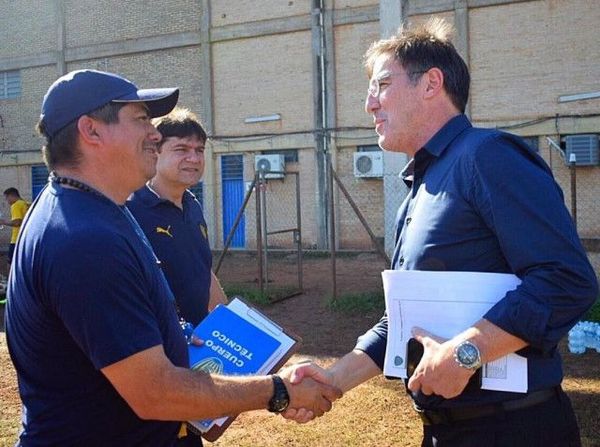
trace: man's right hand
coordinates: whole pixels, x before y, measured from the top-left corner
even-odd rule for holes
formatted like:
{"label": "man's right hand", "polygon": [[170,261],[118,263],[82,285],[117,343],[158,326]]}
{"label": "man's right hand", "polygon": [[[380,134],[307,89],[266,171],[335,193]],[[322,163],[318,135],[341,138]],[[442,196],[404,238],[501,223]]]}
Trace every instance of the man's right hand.
{"label": "man's right hand", "polygon": [[[289,380],[286,384],[290,390],[290,404],[287,410],[281,414],[285,418],[300,423],[305,423],[310,421],[316,417],[322,416],[325,412],[331,410],[332,402],[342,396],[342,391],[337,387],[333,385],[333,378],[332,374],[312,362],[304,362],[289,367],[284,370],[286,374],[283,376]],[[291,390],[304,386],[316,386],[323,387],[325,394],[321,394],[324,399],[320,401],[320,406],[318,410],[301,404],[297,401],[292,400],[291,394]]]}
{"label": "man's right hand", "polygon": [[319,417],[331,409],[333,401],[339,399],[342,395],[342,391],[337,387],[332,385],[332,377],[319,367],[311,363],[297,364],[284,369],[278,373],[285,382],[290,398],[289,408],[282,414],[285,418],[294,420],[300,423],[308,422],[316,417]]}

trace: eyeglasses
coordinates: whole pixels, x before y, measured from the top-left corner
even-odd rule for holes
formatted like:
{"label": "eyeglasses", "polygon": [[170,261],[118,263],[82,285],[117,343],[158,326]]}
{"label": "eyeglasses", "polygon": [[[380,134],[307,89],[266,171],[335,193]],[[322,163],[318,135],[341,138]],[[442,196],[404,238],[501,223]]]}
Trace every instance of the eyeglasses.
{"label": "eyeglasses", "polygon": [[368,95],[369,95],[375,98],[378,98],[383,85],[384,88],[392,82],[388,82],[391,77],[401,75],[405,75],[409,77],[415,74],[422,74],[427,72],[429,70],[423,70],[421,71],[414,71],[403,73],[388,73],[378,78],[372,78],[369,83],[368,91]]}

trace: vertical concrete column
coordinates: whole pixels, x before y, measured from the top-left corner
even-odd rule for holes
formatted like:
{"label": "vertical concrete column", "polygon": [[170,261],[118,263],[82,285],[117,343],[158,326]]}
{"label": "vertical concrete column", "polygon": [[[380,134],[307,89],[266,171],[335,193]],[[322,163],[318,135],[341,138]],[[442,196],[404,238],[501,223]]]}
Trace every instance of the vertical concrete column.
{"label": "vertical concrete column", "polygon": [[[470,65],[469,36],[468,5],[466,0],[455,0],[454,5],[455,22],[456,34],[454,42],[457,50],[464,60],[468,67]],[[469,117],[471,114],[471,103],[468,101],[465,112]]]}
{"label": "vertical concrete column", "polygon": [[326,72],[324,66],[325,55],[324,50],[324,29],[322,19],[323,0],[312,0],[311,10],[312,61],[313,83],[313,119],[315,132],[315,153],[316,169],[315,210],[317,229],[317,249],[324,249],[328,247],[328,197],[326,169],[326,160],[327,142],[322,129],[326,126],[326,108],[324,91],[326,87]]}
{"label": "vertical concrete column", "polygon": [[[326,127],[331,129],[337,127],[336,103],[335,48],[333,18],[334,12],[334,0],[323,0],[324,9],[323,14],[324,52],[325,88],[325,117]],[[328,132],[328,149],[334,169],[337,169],[337,147],[334,136],[335,132]],[[337,187],[333,183],[333,199],[335,206],[335,215],[339,217],[339,192]],[[335,234],[340,234],[340,219],[336,217],[335,222],[336,226],[335,230]],[[336,243],[339,247],[339,238]]]}
{"label": "vertical concrete column", "polygon": [[[214,109],[213,104],[214,99],[213,90],[212,46],[210,37],[211,19],[210,0],[201,0],[202,11],[200,21],[200,28],[201,46],[200,44],[201,72],[202,79],[201,86],[201,114],[203,124],[209,136],[214,134],[214,117],[213,113]],[[208,143],[205,152],[205,170],[203,178],[204,215],[207,222],[210,246],[216,248],[222,246],[222,241],[218,241],[217,235],[220,234],[218,228],[216,207],[217,188],[215,171],[218,165],[218,161],[215,157],[213,145]]]}
{"label": "vertical concrete column", "polygon": [[[394,230],[396,213],[400,205],[408,193],[408,189],[398,175],[408,160],[406,155],[402,153],[384,151],[383,164],[384,162],[384,174],[383,178],[384,192],[384,216],[385,238],[385,251],[391,259],[394,248],[394,242],[395,234]],[[408,4],[407,0],[380,0],[380,35],[383,39],[394,34],[406,16]]]}
{"label": "vertical concrete column", "polygon": [[66,36],[65,19],[64,0],[54,0],[54,5],[56,21],[55,20],[56,26],[56,59],[57,77],[64,75],[67,71],[65,58]]}

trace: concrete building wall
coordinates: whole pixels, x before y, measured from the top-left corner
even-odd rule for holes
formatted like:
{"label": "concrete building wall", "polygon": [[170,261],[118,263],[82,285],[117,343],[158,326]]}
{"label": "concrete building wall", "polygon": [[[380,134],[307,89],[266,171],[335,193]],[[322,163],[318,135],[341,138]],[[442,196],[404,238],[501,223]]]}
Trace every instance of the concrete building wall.
{"label": "concrete building wall", "polygon": [[[0,0],[0,34],[5,44],[0,49],[0,69],[21,67],[22,97],[0,101],[0,113],[5,127],[0,127],[0,179],[2,184],[14,182],[26,197],[31,188],[30,165],[39,163],[41,140],[34,133],[42,96],[61,68],[61,57],[66,69],[94,68],[119,72],[142,86],[180,86],[180,102],[214,125],[215,140],[208,152],[204,191],[210,225],[218,247],[222,242],[220,155],[244,153],[245,182],[254,178],[254,154],[267,150],[298,149],[299,162],[288,164],[287,169],[301,172],[303,246],[313,248],[318,238],[318,200],[314,126],[314,32],[311,28],[311,0],[265,0],[258,8],[252,0],[176,0],[169,2],[135,0],[116,4],[107,0],[64,0],[64,53],[60,41],[61,19],[54,1],[41,2]],[[496,2],[411,1],[406,2],[410,22],[419,22],[429,17],[431,11],[459,27],[472,73],[470,112],[475,124],[500,127],[520,124],[507,130],[526,136],[540,136],[540,153],[549,162],[570,206],[570,174],[566,166],[545,142],[544,136],[600,132],[600,117],[561,117],[554,121],[554,115],[597,114],[599,99],[558,104],[559,95],[596,91],[600,57],[595,30],[600,20],[600,8],[586,0]],[[363,111],[367,81],[361,58],[371,42],[379,38],[378,0],[330,0],[325,4],[336,9],[324,17],[331,30],[333,75],[335,127],[355,129],[332,133],[332,148],[336,170],[377,235],[384,235],[382,180],[355,179],[352,172],[352,155],[358,145],[377,143],[370,117]],[[600,167],[577,168],[578,229],[584,238],[600,238],[599,207]],[[336,194],[339,248],[369,248],[371,242],[341,194]],[[268,183],[269,200],[273,200],[270,228],[287,227],[293,208],[292,178]],[[246,247],[255,248],[255,213],[253,196],[246,214]],[[280,121],[246,124],[244,118],[280,113]],[[212,18],[207,22],[202,6],[209,4]],[[256,138],[234,138],[267,132],[273,135]],[[544,116],[552,119],[520,126]],[[274,240],[274,244],[285,246],[284,240]]]}
{"label": "concrete building wall", "polygon": [[56,78],[56,70],[54,66],[30,67],[20,70],[21,82],[21,96],[17,98],[0,100],[0,115],[2,119],[2,126],[0,130],[0,151],[39,151],[44,141],[36,134],[35,125],[39,119],[42,99],[49,86]]}
{"label": "concrete building wall", "polygon": [[362,126],[367,127],[372,126],[372,119],[364,112],[364,105],[368,83],[366,72],[363,66],[363,54],[370,45],[379,38],[379,30],[377,22],[369,22],[357,24],[338,26],[334,29],[336,60],[335,58],[336,85],[337,123],[338,127],[355,126]]}
{"label": "concrete building wall", "polygon": [[[383,180],[379,178],[355,178],[353,172],[353,155],[357,147],[338,147],[337,158],[337,170],[340,180],[352,198],[374,234],[378,237],[383,237],[384,233],[383,194]],[[345,249],[372,249],[370,237],[344,195],[340,190],[338,194],[338,205],[336,209],[338,224],[338,233],[339,247]]]}
{"label": "concrete building wall", "polygon": [[339,10],[349,8],[354,8],[370,6],[379,6],[379,0],[333,0],[333,9]]}
{"label": "concrete building wall", "polygon": [[237,24],[255,22],[265,20],[271,20],[279,18],[302,15],[310,13],[312,0],[294,0],[290,1],[274,0],[261,0],[259,7],[255,0],[218,0],[211,3],[212,26],[216,27]]}
{"label": "concrete building wall", "polygon": [[[97,0],[93,2],[76,0],[65,0],[65,9],[66,21],[65,26],[67,47],[76,47],[141,38],[144,37],[184,32],[198,29],[201,15],[201,2],[194,0],[170,0],[166,2],[162,1],[132,0],[120,2],[116,2],[109,0]],[[35,3],[51,3],[49,2],[31,2]]]}
{"label": "concrete building wall", "polygon": [[90,60],[76,61],[67,65],[69,71],[78,69],[91,68],[114,72],[122,75],[136,83],[140,87],[180,87],[179,105],[185,106],[201,116],[202,108],[202,98],[200,94],[202,80],[200,52],[200,46],[148,52]]}
{"label": "concrete building wall", "polygon": [[[288,174],[282,179],[268,179],[265,190],[268,232],[301,227],[303,247],[308,249],[313,248],[316,237],[315,211],[316,193],[314,180],[314,149],[300,149],[298,153],[298,162],[286,162],[286,172],[299,174],[300,198],[301,212],[300,223],[297,219],[296,200],[296,175]],[[256,250],[256,189],[248,202],[245,214],[245,232],[246,248]],[[288,249],[295,248],[291,232],[286,234],[269,236],[269,246],[275,248],[284,248]],[[244,180],[248,185],[254,178],[254,153],[246,153],[244,157]],[[218,206],[215,210],[216,214],[218,241],[215,249],[223,246],[222,207]],[[216,203],[220,204],[222,200],[222,193],[221,188],[217,187]],[[220,172],[215,178],[217,183],[221,182]],[[220,161],[217,157],[213,162],[218,165]]]}
{"label": "concrete building wall", "polygon": [[[582,166],[576,168],[575,186],[576,194],[576,208],[578,232],[582,238],[598,238],[600,235],[600,199],[600,168],[593,166],[586,167]],[[544,138],[540,138],[540,154],[550,166],[557,182],[563,191],[566,206],[571,213],[572,208],[572,194],[571,171],[559,154],[556,149],[551,148]],[[552,135],[551,138],[557,140],[556,136]]]}
{"label": "concrete building wall", "polygon": [[56,33],[57,25],[54,1],[22,0],[17,1],[11,0],[0,0],[0,33],[2,37],[2,43],[0,47],[0,58],[19,57],[33,55],[46,51],[52,51],[56,49]]}
{"label": "concrete building wall", "polygon": [[472,84],[472,117],[479,122],[492,122],[505,120],[528,119],[559,114],[574,114],[597,113],[600,100],[571,102],[558,104],[558,96],[598,90],[598,75],[600,71],[600,52],[597,29],[600,18],[600,8],[593,2],[582,0],[564,0],[560,1],[536,1],[473,9],[469,13]]}
{"label": "concrete building wall", "polygon": [[[295,32],[283,34],[216,43],[213,47],[214,107],[215,134],[220,135],[241,135],[271,132],[281,133],[299,130],[310,130],[313,126],[312,66],[311,61],[311,32]],[[245,118],[273,114],[281,114],[281,120],[268,123],[245,124]]]}

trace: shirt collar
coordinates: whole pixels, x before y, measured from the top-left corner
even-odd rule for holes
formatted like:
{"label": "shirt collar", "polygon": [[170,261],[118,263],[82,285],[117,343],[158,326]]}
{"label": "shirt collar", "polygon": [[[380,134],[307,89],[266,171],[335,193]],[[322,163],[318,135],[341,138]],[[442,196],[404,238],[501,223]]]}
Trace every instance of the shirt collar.
{"label": "shirt collar", "polygon": [[468,128],[472,127],[471,123],[464,114],[460,114],[451,119],[423,146],[432,156],[440,157],[443,152],[458,135]]}
{"label": "shirt collar", "polygon": [[471,123],[464,114],[460,114],[451,119],[416,153],[414,158],[409,161],[400,174],[400,177],[410,188],[414,180],[415,174],[422,174],[433,160],[440,157],[444,151],[456,137],[466,129],[472,127]]}
{"label": "shirt collar", "polygon": [[[147,183],[145,186],[134,193],[136,198],[140,199],[143,204],[148,207],[153,207],[163,203],[167,203],[175,206],[172,202],[159,196],[159,194],[152,189]],[[189,200],[193,200],[193,195],[190,191],[186,190],[183,195],[182,202],[184,206]]]}

